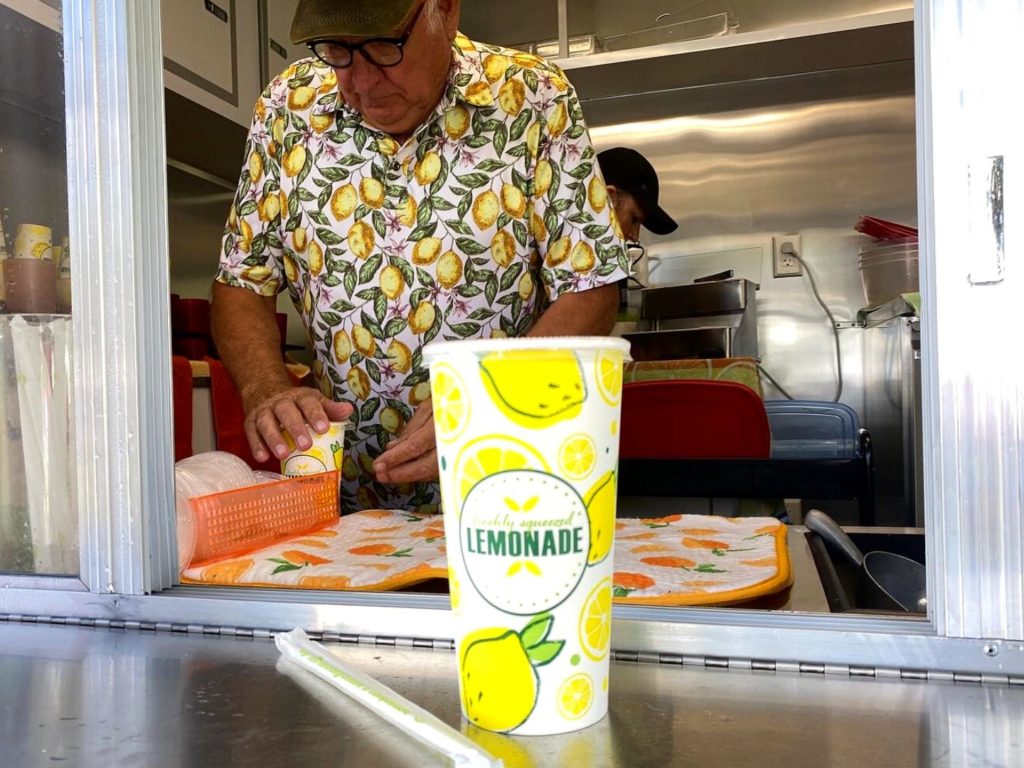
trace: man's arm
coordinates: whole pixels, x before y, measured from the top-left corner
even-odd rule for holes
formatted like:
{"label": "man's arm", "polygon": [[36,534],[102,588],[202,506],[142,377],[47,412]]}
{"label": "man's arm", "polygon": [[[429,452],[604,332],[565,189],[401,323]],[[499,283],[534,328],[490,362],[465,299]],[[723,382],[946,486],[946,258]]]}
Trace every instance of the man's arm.
{"label": "man's arm", "polygon": [[586,335],[607,336],[614,326],[619,303],[619,284],[612,284],[576,293],[566,293],[557,298],[538,319],[527,335],[532,336],[581,336]]}
{"label": "man's arm", "polygon": [[246,415],[244,427],[250,447],[257,461],[267,461],[271,452],[280,459],[289,451],[281,433],[282,426],[294,437],[299,448],[306,449],[312,444],[306,428],[307,423],[320,433],[327,431],[330,420],[344,420],[351,412],[351,405],[328,401],[318,390],[293,386],[280,353],[280,334],[275,320],[276,297],[262,296],[246,288],[228,286],[216,281],[213,287],[211,313],[212,334],[218,350],[240,393]]}

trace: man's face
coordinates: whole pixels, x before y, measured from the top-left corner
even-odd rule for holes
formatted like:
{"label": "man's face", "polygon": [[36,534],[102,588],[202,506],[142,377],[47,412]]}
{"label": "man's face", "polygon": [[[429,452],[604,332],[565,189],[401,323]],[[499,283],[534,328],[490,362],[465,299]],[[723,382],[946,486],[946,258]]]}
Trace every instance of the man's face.
{"label": "man's face", "polygon": [[614,210],[620,226],[627,241],[639,242],[640,229],[645,217],[634,197],[630,194],[609,184],[609,191],[613,201]]}
{"label": "man's face", "polygon": [[[379,67],[371,63],[359,52],[355,53],[350,67],[335,69],[341,93],[347,104],[359,112],[367,123],[387,133],[398,136],[411,134],[424,121],[440,100],[451,60],[451,42],[458,24],[459,6],[458,0],[438,0],[435,19],[430,19],[431,9],[425,9],[415,21],[403,50],[404,55],[400,64],[390,67]],[[396,29],[383,36],[400,38],[407,30]],[[345,42],[358,43],[360,38],[342,38]]]}

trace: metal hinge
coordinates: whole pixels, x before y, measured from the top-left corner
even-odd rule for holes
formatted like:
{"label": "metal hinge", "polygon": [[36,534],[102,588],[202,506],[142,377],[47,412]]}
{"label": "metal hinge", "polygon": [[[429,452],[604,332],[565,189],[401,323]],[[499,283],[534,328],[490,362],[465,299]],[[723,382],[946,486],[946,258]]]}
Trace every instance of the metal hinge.
{"label": "metal hinge", "polygon": [[934,681],[991,685],[1024,685],[1024,677],[936,670],[879,667],[857,665],[829,664],[819,662],[763,659],[744,659],[724,657],[617,650],[612,652],[612,659],[619,662],[654,663],[675,666],[693,666],[717,669],[768,672],[839,677],[873,678],[880,680],[909,680]]}

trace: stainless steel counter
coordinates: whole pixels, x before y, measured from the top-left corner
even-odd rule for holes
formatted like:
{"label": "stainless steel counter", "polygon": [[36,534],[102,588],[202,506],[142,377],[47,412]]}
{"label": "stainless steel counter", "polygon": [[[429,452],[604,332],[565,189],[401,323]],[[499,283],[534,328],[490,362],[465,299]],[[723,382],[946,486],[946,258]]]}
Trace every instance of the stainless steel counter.
{"label": "stainless steel counter", "polygon": [[[0,623],[0,766],[156,766],[171,768],[326,765],[336,768],[446,765],[413,741],[303,671],[284,663],[269,640]],[[612,668],[610,717],[590,729],[566,736],[516,739],[474,730],[471,734],[512,768],[616,766],[788,766],[870,767],[901,766],[1024,766],[1024,688],[1004,687],[615,663]],[[342,659],[382,680],[458,728],[460,723],[454,655],[446,651],[329,645]]]}

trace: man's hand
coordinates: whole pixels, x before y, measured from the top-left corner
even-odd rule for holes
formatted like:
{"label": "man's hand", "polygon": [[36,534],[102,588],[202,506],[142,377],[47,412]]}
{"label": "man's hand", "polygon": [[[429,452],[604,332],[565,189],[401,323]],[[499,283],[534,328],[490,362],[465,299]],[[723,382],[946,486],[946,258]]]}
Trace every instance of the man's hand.
{"label": "man's hand", "polygon": [[279,459],[286,457],[289,451],[282,434],[282,429],[287,431],[294,439],[298,449],[306,450],[313,444],[307,425],[320,434],[327,432],[330,421],[343,421],[351,415],[353,408],[350,404],[330,401],[315,389],[289,386],[273,389],[244,397],[247,407],[244,428],[254,458],[260,462],[268,460],[271,453]]}
{"label": "man's hand", "polygon": [[420,404],[400,436],[389,444],[389,448],[375,460],[373,467],[378,481],[383,483],[394,484],[423,481],[436,481],[438,477],[438,469],[432,406],[432,401],[429,399]]}

